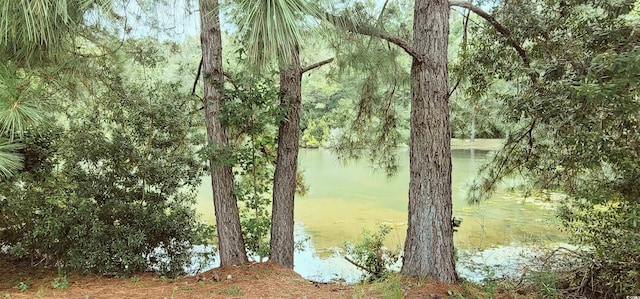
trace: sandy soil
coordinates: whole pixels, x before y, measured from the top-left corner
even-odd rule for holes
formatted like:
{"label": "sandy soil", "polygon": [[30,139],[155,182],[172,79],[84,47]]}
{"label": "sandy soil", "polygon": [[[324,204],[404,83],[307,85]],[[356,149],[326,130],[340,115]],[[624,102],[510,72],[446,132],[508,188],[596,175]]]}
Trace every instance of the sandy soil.
{"label": "sandy soil", "polygon": [[[0,298],[375,298],[400,296],[406,298],[445,298],[449,291],[459,292],[461,285],[449,285],[436,282],[430,279],[422,280],[395,276],[396,283],[355,284],[349,285],[336,283],[332,284],[316,283],[306,280],[293,271],[271,263],[262,263],[217,268],[195,276],[172,279],[168,279],[151,274],[140,274],[127,278],[114,278],[92,275],[73,275],[68,277],[68,283],[66,289],[54,288],[54,281],[58,273],[51,270],[39,270],[4,267],[0,271]],[[18,288],[25,283],[29,286],[23,291]]]}

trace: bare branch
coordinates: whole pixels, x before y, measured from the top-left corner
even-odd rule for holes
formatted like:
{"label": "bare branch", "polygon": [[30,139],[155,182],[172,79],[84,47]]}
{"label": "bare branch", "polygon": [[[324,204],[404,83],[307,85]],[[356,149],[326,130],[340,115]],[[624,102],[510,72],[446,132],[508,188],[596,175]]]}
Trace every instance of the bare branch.
{"label": "bare branch", "polygon": [[366,271],[367,273],[371,273],[371,271],[365,267],[359,264],[346,256],[344,256],[344,259],[353,265],[361,269],[362,270]]}
{"label": "bare branch", "polygon": [[448,94],[448,97],[451,97],[452,95],[456,90],[461,82],[461,78],[458,78],[456,82]]}
{"label": "bare branch", "polygon": [[316,63],[303,68],[302,70],[302,74],[303,74],[314,69],[330,63],[334,61],[334,58],[330,58]]}
{"label": "bare branch", "polygon": [[[197,84],[201,75],[201,72],[203,64],[203,58],[201,58],[196,74],[192,89],[191,95],[196,95],[197,97],[196,92]],[[234,81],[232,76],[228,73],[227,72],[223,72],[223,74],[233,86],[237,89],[237,86]]]}
{"label": "bare branch", "polygon": [[[521,47],[519,43],[514,40],[512,36],[510,31],[499,22],[490,14],[485,11],[479,7],[474,5],[470,2],[462,1],[449,1],[449,6],[454,6],[464,8],[469,10],[473,12],[484,19],[488,22],[501,34],[505,37],[509,45],[514,48],[522,60],[526,68],[530,69],[530,61],[525,50]],[[538,81],[534,73],[529,72],[529,76],[532,82],[535,83]]]}
{"label": "bare branch", "polygon": [[203,64],[203,58],[201,57],[198,68],[196,74],[194,82],[192,89],[191,95],[195,95],[197,85],[199,78],[200,77]]}

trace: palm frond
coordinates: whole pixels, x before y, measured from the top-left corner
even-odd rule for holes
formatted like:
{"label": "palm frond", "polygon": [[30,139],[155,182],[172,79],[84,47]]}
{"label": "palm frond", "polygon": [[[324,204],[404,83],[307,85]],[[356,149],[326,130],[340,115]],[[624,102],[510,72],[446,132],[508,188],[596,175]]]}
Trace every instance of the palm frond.
{"label": "palm frond", "polygon": [[23,165],[23,158],[17,151],[23,148],[22,144],[17,143],[7,140],[2,140],[0,143],[0,177],[9,177],[15,174]]}
{"label": "palm frond", "polygon": [[276,57],[282,61],[289,61],[293,55],[292,49],[302,41],[301,33],[305,16],[314,15],[318,15],[316,6],[313,2],[304,0],[240,0],[238,4],[240,9],[240,29],[245,35],[245,40],[250,64],[254,66],[261,67]]}

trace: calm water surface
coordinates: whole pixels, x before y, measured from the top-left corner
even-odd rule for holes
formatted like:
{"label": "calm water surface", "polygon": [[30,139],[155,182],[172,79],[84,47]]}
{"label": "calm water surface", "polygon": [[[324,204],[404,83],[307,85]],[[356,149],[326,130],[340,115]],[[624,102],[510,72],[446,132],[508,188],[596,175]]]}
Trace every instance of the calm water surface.
{"label": "calm water surface", "polygon": [[[394,228],[388,236],[387,246],[403,245],[407,223],[408,189],[409,174],[408,167],[408,150],[400,150],[401,168],[396,176],[389,178],[381,171],[376,171],[368,162],[340,162],[330,150],[314,149],[301,149],[299,166],[303,170],[306,183],[310,188],[308,194],[296,197],[295,218],[299,233],[309,235],[311,245],[320,256],[328,257],[347,240],[359,240],[363,228],[374,232],[380,224],[387,224]],[[487,151],[465,149],[452,151],[453,176],[452,181],[454,216],[463,218],[462,225],[454,237],[455,245],[462,249],[479,249],[517,243],[524,244],[554,242],[562,241],[563,237],[554,222],[551,204],[536,202],[522,197],[515,193],[499,192],[491,199],[478,205],[469,205],[465,199],[466,186],[475,176],[478,169],[486,157]],[[204,178],[198,197],[198,209],[205,221],[213,222],[213,208],[209,178]]]}

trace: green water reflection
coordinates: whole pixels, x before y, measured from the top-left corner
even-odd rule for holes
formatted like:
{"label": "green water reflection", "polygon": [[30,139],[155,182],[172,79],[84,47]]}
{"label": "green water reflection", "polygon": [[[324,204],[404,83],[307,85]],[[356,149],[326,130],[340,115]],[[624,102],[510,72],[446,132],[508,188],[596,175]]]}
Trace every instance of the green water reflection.
{"label": "green water reflection", "polygon": [[[307,195],[296,197],[295,218],[297,223],[301,223],[319,252],[336,247],[341,247],[345,240],[356,240],[360,238],[362,229],[375,230],[379,223],[391,225],[394,229],[388,237],[388,246],[403,245],[406,229],[409,173],[408,168],[408,150],[400,150],[401,168],[396,176],[389,178],[382,172],[374,169],[366,162],[350,162],[346,164],[341,163],[331,151],[318,149],[301,149],[300,154],[300,165],[310,189]],[[512,193],[500,192],[490,200],[478,205],[469,205],[465,200],[466,185],[475,175],[487,155],[486,151],[465,149],[452,151],[453,176],[452,181],[454,216],[464,218],[463,223],[454,237],[457,248],[482,248],[519,242],[525,243],[538,242],[556,242],[564,240],[553,220],[553,211],[549,203],[532,202]],[[206,221],[213,221],[213,209],[210,186],[206,177],[198,198],[198,208]]]}

